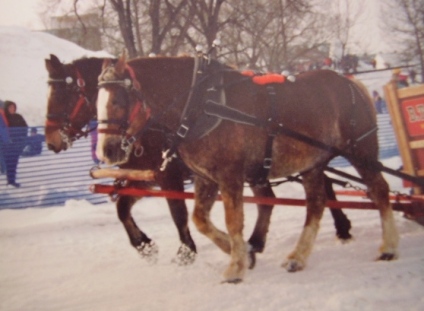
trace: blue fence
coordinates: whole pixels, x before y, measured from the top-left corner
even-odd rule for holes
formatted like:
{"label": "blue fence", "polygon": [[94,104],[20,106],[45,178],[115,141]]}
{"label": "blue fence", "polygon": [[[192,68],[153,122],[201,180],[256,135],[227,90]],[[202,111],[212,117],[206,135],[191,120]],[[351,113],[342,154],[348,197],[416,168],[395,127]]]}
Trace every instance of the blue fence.
{"label": "blue fence", "polygon": [[[89,189],[90,185],[96,183],[89,175],[89,170],[95,165],[91,153],[91,138],[87,137],[79,140],[74,143],[73,147],[64,152],[56,154],[51,151],[47,150],[44,141],[42,151],[40,155],[20,157],[17,172],[17,181],[22,186],[18,188],[8,185],[5,174],[0,175],[0,209],[13,208],[42,207],[63,205],[68,199],[83,199],[95,204],[108,202],[108,197],[103,194],[92,194]],[[380,153],[381,159],[399,155],[399,154],[389,114],[380,114],[378,118]],[[350,166],[347,161],[340,157],[331,161],[331,166],[336,167]],[[44,135],[44,127],[38,127],[38,132]],[[111,183],[111,179],[102,180],[101,183]]]}
{"label": "blue fence", "polygon": [[[7,184],[6,174],[0,175],[0,209],[11,208],[41,207],[63,205],[68,199],[83,199],[95,204],[103,203],[108,201],[108,197],[103,194],[94,194],[90,192],[89,188],[95,181],[89,175],[89,171],[95,164],[91,156],[91,142],[90,137],[79,139],[74,143],[73,147],[64,152],[63,151],[57,154],[48,150],[43,141],[41,154],[33,156],[21,156],[18,163],[16,181],[21,186],[17,188]],[[39,134],[44,134],[44,127],[37,127]]]}

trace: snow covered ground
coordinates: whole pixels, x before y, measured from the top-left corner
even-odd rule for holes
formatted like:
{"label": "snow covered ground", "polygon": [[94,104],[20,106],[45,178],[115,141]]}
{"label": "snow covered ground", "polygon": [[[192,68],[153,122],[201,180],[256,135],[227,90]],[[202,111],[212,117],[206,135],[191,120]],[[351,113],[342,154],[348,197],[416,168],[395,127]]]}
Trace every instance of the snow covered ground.
{"label": "snow covered ground", "polygon": [[[129,244],[125,231],[117,218],[114,203],[92,205],[86,201],[68,200],[64,206],[46,208],[8,209],[0,210],[0,311],[91,310],[183,310],[210,311],[220,310],[241,311],[278,310],[371,311],[424,310],[424,227],[403,218],[402,213],[394,213],[400,236],[400,258],[392,262],[374,262],[382,238],[378,211],[345,210],[352,222],[354,240],[346,245],[336,241],[333,221],[328,211],[324,215],[315,247],[305,270],[294,274],[286,272],[280,265],[296,243],[304,221],[305,209],[300,207],[277,206],[274,211],[266,248],[263,254],[258,255],[256,268],[248,272],[243,283],[237,285],[221,284],[221,275],[228,262],[228,256],[224,254],[190,224],[191,231],[198,248],[198,255],[194,265],[181,267],[172,262],[179,246],[179,240],[164,198],[146,198],[133,207],[134,220],[159,245],[159,261],[153,266],[142,260]],[[63,50],[56,50],[62,43],[45,34],[33,33],[21,29],[0,27],[0,99],[16,99],[20,110],[34,126],[44,123],[46,78],[44,71],[44,59],[52,52],[65,62],[89,53],[81,50],[75,52],[65,44]],[[279,186],[275,190],[278,196],[303,198],[303,191],[299,185],[291,183]],[[256,216],[256,207],[250,203],[245,205],[245,237],[250,236]],[[221,228],[225,229],[222,204],[217,202],[212,214],[213,221]],[[405,190],[398,179],[388,177],[392,190]],[[402,164],[397,156],[383,162],[390,167],[397,168]],[[374,78],[372,87],[382,86],[387,80]],[[45,43],[41,45],[35,36],[42,36]],[[193,202],[187,201],[191,213]],[[18,55],[27,60],[18,62]]]}
{"label": "snow covered ground", "polygon": [[[240,311],[277,310],[332,310],[336,311],[377,310],[424,310],[424,227],[405,219],[401,213],[395,213],[397,226],[400,232],[400,259],[392,262],[374,262],[381,238],[378,211],[345,210],[353,225],[354,241],[344,245],[336,241],[332,218],[326,210],[315,246],[306,270],[292,274],[280,267],[286,255],[292,250],[299,235],[306,211],[300,207],[277,206],[274,211],[266,248],[263,254],[258,255],[256,269],[249,270],[243,283],[237,285],[220,284],[222,273],[228,262],[228,256],[224,254],[190,224],[191,231],[198,248],[198,255],[194,265],[181,267],[171,262],[180,244],[164,199],[148,198],[137,203],[133,210],[135,222],[159,245],[159,259],[157,264],[151,265],[141,259],[129,243],[125,231],[117,219],[114,204],[92,205],[88,202],[69,200],[64,207],[0,210],[0,310],[32,311],[61,310],[193,310],[201,311],[224,310]],[[249,237],[256,215],[256,206],[246,203],[245,237]],[[302,197],[302,191],[298,185],[287,184],[276,189],[279,196]],[[211,216],[220,228],[224,228],[222,203],[217,203]],[[187,201],[191,213],[193,201]]]}

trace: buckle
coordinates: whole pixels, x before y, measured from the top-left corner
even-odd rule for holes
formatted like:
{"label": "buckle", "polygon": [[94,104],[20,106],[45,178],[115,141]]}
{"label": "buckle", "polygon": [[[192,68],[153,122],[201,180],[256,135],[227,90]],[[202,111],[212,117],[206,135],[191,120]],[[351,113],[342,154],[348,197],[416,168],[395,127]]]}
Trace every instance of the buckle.
{"label": "buckle", "polygon": [[272,168],[271,167],[272,162],[272,158],[264,158],[263,164],[263,168],[268,169]]}
{"label": "buckle", "polygon": [[176,133],[177,133],[178,136],[182,138],[185,138],[189,130],[189,127],[183,124],[181,124],[179,128]]}
{"label": "buckle", "polygon": [[127,143],[131,145],[132,144],[136,141],[136,137],[135,136],[131,136],[131,137],[127,139]]}
{"label": "buckle", "polygon": [[124,138],[121,142],[121,149],[125,151],[130,146],[136,141],[136,137],[132,136],[128,138]]}

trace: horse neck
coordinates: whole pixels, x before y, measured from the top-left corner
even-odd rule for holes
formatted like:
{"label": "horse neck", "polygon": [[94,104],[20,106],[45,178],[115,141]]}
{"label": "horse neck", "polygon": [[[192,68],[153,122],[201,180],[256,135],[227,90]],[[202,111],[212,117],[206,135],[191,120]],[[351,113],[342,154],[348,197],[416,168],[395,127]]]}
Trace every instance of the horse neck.
{"label": "horse neck", "polygon": [[150,58],[134,60],[127,63],[134,69],[137,79],[140,83],[143,94],[152,110],[152,116],[157,118],[160,123],[173,131],[178,127],[180,120],[191,86],[193,73],[194,59],[190,57],[160,57],[158,58]]}

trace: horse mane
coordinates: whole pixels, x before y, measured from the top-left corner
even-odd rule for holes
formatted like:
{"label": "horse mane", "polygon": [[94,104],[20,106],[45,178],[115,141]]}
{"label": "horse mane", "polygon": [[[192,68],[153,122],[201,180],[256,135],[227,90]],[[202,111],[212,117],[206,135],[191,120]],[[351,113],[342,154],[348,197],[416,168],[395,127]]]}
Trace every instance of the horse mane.
{"label": "horse mane", "polygon": [[97,76],[98,74],[101,70],[104,59],[102,58],[98,58],[92,57],[88,58],[84,57],[85,58],[80,58],[73,61],[72,63],[68,64],[64,64],[65,67],[70,68],[74,67],[78,69],[84,77],[89,77],[93,75],[93,74]]}

